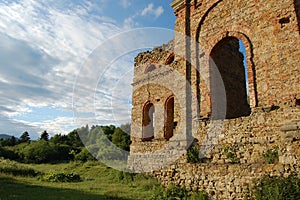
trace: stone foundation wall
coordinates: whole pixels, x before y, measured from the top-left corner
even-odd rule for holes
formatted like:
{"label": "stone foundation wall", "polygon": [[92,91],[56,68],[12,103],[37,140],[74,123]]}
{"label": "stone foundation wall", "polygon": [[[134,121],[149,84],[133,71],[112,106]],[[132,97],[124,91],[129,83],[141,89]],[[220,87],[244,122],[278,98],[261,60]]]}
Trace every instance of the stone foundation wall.
{"label": "stone foundation wall", "polygon": [[[170,183],[185,187],[191,190],[206,190],[213,199],[241,199],[250,192],[256,181],[266,175],[271,176],[287,176],[294,172],[299,175],[300,169],[300,106],[273,109],[271,108],[255,108],[250,116],[233,119],[225,119],[224,126],[219,133],[210,137],[206,135],[207,129],[211,126],[209,122],[200,122],[199,128],[197,133],[194,137],[198,140],[198,145],[201,153],[202,163],[177,163],[169,166],[165,169],[156,171],[154,174],[166,186]],[[273,164],[268,164],[265,157],[268,150],[274,150],[278,148],[278,160]],[[206,142],[207,137],[209,138]]]}

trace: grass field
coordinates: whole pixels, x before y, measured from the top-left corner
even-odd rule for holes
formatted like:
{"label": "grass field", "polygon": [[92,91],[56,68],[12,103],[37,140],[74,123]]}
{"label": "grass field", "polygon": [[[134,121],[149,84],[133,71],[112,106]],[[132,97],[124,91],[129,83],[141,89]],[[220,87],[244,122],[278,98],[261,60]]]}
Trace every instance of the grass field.
{"label": "grass field", "polygon": [[14,176],[8,173],[0,173],[0,200],[19,199],[37,200],[58,199],[70,199],[74,200],[79,199],[89,200],[96,199],[118,199],[123,200],[150,199],[153,194],[161,189],[160,185],[154,178],[140,174],[132,176],[127,173],[123,173],[107,167],[98,162],[76,163],[75,162],[59,164],[23,164],[12,162],[13,161],[2,160],[0,163],[0,167],[5,165],[6,167],[10,165],[21,168],[29,168],[34,169],[35,172],[46,173],[50,171],[55,172],[75,173],[80,175],[82,181],[78,182],[49,182],[40,180],[39,176],[34,177],[18,176]]}

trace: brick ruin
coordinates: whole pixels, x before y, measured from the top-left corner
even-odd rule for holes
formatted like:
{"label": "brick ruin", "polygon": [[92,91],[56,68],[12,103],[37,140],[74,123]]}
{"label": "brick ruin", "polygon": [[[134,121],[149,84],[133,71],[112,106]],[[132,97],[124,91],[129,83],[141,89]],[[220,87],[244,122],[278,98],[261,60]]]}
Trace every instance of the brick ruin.
{"label": "brick ruin", "polygon": [[[171,5],[177,18],[175,24],[175,38],[167,44],[139,54],[135,59],[132,104],[131,150],[128,162],[130,169],[143,172],[151,172],[166,185],[171,183],[186,187],[191,190],[206,190],[213,199],[241,199],[251,191],[255,181],[266,175],[273,176],[287,176],[293,172],[300,173],[300,67],[299,63],[300,55],[300,0],[272,1],[259,0],[246,1],[242,0],[174,0]],[[188,163],[186,159],[187,149],[195,145],[199,148],[200,163]],[[265,157],[267,151],[278,149],[278,161],[269,164]],[[242,42],[245,48],[245,59],[239,48]]]}

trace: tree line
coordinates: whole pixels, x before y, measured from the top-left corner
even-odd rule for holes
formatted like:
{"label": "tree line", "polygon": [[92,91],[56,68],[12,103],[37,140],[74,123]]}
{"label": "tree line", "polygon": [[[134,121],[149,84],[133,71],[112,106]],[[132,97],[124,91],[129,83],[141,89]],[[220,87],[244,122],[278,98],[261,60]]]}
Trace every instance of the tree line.
{"label": "tree line", "polygon": [[66,135],[62,134],[56,134],[52,137],[48,134],[46,130],[41,133],[39,139],[31,140],[30,135],[26,130],[19,138],[13,137],[5,139],[0,139],[0,157],[26,163],[52,163],[66,161],[71,161],[75,160],[84,162],[90,160],[100,159],[113,157],[120,154],[123,150],[127,152],[130,150],[130,124],[126,124],[119,127],[113,125],[107,126],[93,126],[90,128],[87,126],[75,129]]}

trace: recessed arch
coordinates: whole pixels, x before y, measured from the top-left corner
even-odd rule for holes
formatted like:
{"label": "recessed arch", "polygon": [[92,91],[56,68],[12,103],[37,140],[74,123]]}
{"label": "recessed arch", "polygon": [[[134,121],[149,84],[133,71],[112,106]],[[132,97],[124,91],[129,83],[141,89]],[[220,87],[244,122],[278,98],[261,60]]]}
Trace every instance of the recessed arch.
{"label": "recessed arch", "polygon": [[174,63],[175,55],[173,51],[167,58],[164,63],[164,65],[168,65],[172,63],[173,61]]}
{"label": "recessed arch", "polygon": [[[247,86],[246,78],[248,74],[245,73],[244,58],[243,54],[240,51],[240,42],[238,38],[232,36],[228,36],[219,41],[212,49],[210,53],[209,74],[210,72],[210,98],[212,106],[218,109],[221,105],[226,107],[226,118],[236,118],[249,115],[251,113],[250,108],[248,97]],[[215,85],[215,78],[218,73],[221,75],[222,80],[224,84],[226,95],[226,104],[224,105],[224,99],[220,99],[219,95],[217,93],[219,85]],[[216,64],[216,68],[212,67]]]}
{"label": "recessed arch", "polygon": [[142,128],[142,140],[145,141],[151,141],[154,137],[154,117],[155,109],[154,104],[149,101],[148,101],[144,104],[143,111]]}
{"label": "recessed arch", "polygon": [[212,39],[217,42],[214,45],[209,47],[207,51],[212,52],[213,49],[218,43],[226,38],[231,38],[229,37],[235,38],[239,40],[242,42],[245,48],[245,52],[244,52],[246,57],[243,59],[245,59],[247,70],[246,68],[247,73],[248,83],[249,99],[249,104],[251,108],[253,108],[257,106],[258,102],[257,92],[256,83],[256,71],[255,66],[253,60],[253,47],[251,41],[248,36],[243,33],[239,32],[231,31],[226,31]]}
{"label": "recessed arch", "polygon": [[168,140],[173,136],[174,132],[174,100],[175,100],[173,95],[169,96],[165,102],[165,126],[164,137],[167,141]]}
{"label": "recessed arch", "polygon": [[144,72],[144,73],[148,73],[155,70],[156,68],[155,64],[150,64],[152,65],[147,66]]}

